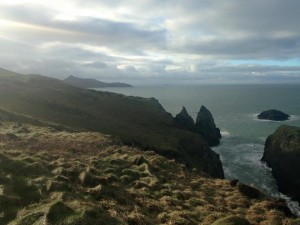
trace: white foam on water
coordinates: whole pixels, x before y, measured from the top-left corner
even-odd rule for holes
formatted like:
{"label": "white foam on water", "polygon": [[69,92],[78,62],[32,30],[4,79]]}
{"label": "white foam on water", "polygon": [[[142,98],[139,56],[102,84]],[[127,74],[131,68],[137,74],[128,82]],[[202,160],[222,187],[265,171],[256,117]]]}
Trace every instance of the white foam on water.
{"label": "white foam on water", "polygon": [[264,122],[282,122],[280,121],[275,121],[262,119],[258,119],[257,116],[261,113],[250,113],[246,115],[248,116],[246,117],[250,117],[252,120]]}
{"label": "white foam on water", "polygon": [[220,131],[222,137],[228,137],[232,134],[231,133],[225,130],[221,131],[223,130]]}
{"label": "white foam on water", "polygon": [[259,137],[259,141],[260,140],[264,142],[266,141],[267,137]]}
{"label": "white foam on water", "polygon": [[263,152],[264,145],[261,144],[248,142],[249,143],[229,143],[230,139],[224,142],[226,146],[222,145],[218,147],[214,148],[221,156],[221,160],[223,164],[225,176],[228,179],[237,179],[250,185],[251,184],[264,191],[270,195],[277,198],[281,198],[285,200],[287,205],[290,209],[296,216],[300,216],[300,207],[298,202],[292,200],[287,196],[279,192],[278,189],[277,184],[272,174],[272,169],[267,166],[266,163],[261,162],[261,159]]}
{"label": "white foam on water", "polygon": [[253,118],[253,119],[257,119],[257,115],[258,117],[259,113],[249,113],[251,114],[247,114],[247,116]]}
{"label": "white foam on water", "polygon": [[294,121],[300,120],[300,115],[291,115],[289,119],[289,120]]}

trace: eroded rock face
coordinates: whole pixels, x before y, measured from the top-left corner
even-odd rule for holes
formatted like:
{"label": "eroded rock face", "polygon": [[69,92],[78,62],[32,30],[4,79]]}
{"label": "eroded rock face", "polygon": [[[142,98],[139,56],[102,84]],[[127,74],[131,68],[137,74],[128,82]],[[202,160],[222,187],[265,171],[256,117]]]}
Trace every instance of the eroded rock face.
{"label": "eroded rock face", "polygon": [[290,116],[291,115],[289,115],[278,110],[272,109],[270,110],[264,111],[257,116],[258,119],[269,120],[277,121],[281,121],[288,120]]}
{"label": "eroded rock face", "polygon": [[208,143],[211,146],[215,146],[219,144],[221,136],[220,129],[216,127],[214,120],[214,119],[211,113],[205,106],[201,106],[200,110],[198,113],[195,126],[196,126],[196,132],[202,135]]}
{"label": "eroded rock face", "polygon": [[201,106],[200,111],[199,111],[197,116],[196,123],[194,121],[185,108],[186,107],[183,107],[180,113],[176,115],[174,119],[176,123],[179,127],[201,135],[206,142],[207,142],[209,146],[215,146],[219,144],[220,142],[221,135],[220,133],[220,129],[216,127],[214,120],[214,119],[211,113],[205,106]]}
{"label": "eroded rock face", "polygon": [[175,116],[175,120],[180,127],[188,130],[193,131],[195,130],[195,123],[191,116],[188,113],[184,105],[180,113]]}
{"label": "eroded rock face", "polygon": [[272,168],[273,174],[278,184],[279,190],[280,191],[290,196],[294,199],[300,202],[300,162],[300,128],[286,125],[282,125],[271,135],[267,139],[265,143],[265,147],[263,156],[262,161],[266,162],[268,166]]}

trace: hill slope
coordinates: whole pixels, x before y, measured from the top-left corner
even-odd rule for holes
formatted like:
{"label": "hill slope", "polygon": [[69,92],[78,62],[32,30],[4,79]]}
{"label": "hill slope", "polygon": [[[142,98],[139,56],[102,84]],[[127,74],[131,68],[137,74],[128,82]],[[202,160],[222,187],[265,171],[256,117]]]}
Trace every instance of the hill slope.
{"label": "hill slope", "polygon": [[156,99],[151,98],[127,97],[123,95],[77,88],[66,84],[59,80],[41,76],[33,75],[28,76],[12,73],[9,76],[7,71],[6,73],[0,73],[0,109],[35,118],[41,120],[66,126],[72,129],[101,132],[122,138],[123,143],[140,147],[145,150],[150,148],[158,153],[167,157],[184,163],[191,168],[196,168],[200,171],[205,172],[212,176],[221,178],[224,176],[221,162],[218,155],[211,150],[204,139],[199,135],[177,127],[172,116],[163,109]]}
{"label": "hill slope", "polygon": [[132,87],[131,85],[124,83],[114,82],[116,83],[108,83],[96,80],[97,79],[87,79],[76,77],[71,75],[64,80],[65,83],[78,87],[85,88],[94,88],[113,87]]}
{"label": "hill slope", "polygon": [[7,121],[2,115],[0,125],[0,225],[8,224],[12,225],[43,224],[47,225],[106,224],[135,224],[139,225],[156,224],[170,224],[209,225],[218,220],[215,224],[224,225],[231,221],[236,221],[228,224],[240,224],[247,220],[253,225],[281,224],[290,225],[299,224],[300,220],[289,218],[284,202],[263,196],[253,198],[237,186],[231,185],[229,181],[222,179],[211,179],[202,174],[186,170],[185,166],[176,163],[172,160],[168,160],[152,151],[142,152],[139,149],[120,145],[120,142],[106,135],[93,132],[70,132],[53,127],[37,126],[20,122],[20,118],[16,118],[16,122]]}

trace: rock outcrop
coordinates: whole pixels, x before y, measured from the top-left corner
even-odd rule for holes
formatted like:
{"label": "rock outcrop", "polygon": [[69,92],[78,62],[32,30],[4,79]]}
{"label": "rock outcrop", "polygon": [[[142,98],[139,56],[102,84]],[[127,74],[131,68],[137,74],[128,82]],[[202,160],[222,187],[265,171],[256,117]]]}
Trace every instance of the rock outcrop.
{"label": "rock outcrop", "polygon": [[264,111],[257,116],[258,119],[269,120],[277,121],[281,121],[288,120],[290,116],[291,115],[289,115],[278,110],[272,109],[270,110]]}
{"label": "rock outcrop", "polygon": [[220,142],[221,136],[220,129],[216,127],[214,120],[214,119],[211,113],[205,106],[201,106],[200,110],[198,113],[195,126],[196,126],[196,132],[202,135],[206,141],[207,141],[210,146],[215,146],[219,144]]}
{"label": "rock outcrop", "polygon": [[193,131],[195,130],[195,123],[191,116],[188,113],[184,105],[180,113],[175,116],[175,120],[180,127],[188,130]]}
{"label": "rock outcrop", "polygon": [[214,119],[211,113],[205,106],[201,106],[200,110],[197,115],[196,124],[190,115],[188,113],[185,107],[183,107],[180,113],[176,115],[174,119],[177,125],[181,128],[201,135],[206,142],[207,142],[209,146],[215,146],[219,144],[220,142],[221,135],[220,133],[220,129],[216,127],[214,120]]}
{"label": "rock outcrop", "polygon": [[266,139],[265,147],[263,156],[262,161],[266,162],[268,166],[272,168],[273,174],[278,184],[279,190],[280,191],[290,196],[294,199],[300,202],[300,175],[300,128],[286,125],[282,125],[271,135]]}

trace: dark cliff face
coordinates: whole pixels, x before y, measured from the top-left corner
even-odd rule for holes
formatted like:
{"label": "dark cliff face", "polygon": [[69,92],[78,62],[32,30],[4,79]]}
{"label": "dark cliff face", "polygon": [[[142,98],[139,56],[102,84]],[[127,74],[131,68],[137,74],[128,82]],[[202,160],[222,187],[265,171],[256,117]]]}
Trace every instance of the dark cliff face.
{"label": "dark cliff face", "polygon": [[213,117],[211,113],[205,106],[201,106],[200,110],[198,113],[195,126],[196,126],[196,132],[202,135],[206,141],[207,141],[210,146],[215,146],[219,144],[220,142],[221,135],[220,133],[220,129],[216,127]]}
{"label": "dark cliff face", "polygon": [[278,110],[271,109],[271,110],[264,111],[257,116],[258,119],[268,120],[281,121],[288,120],[290,116],[291,115],[289,115]]}
{"label": "dark cliff face", "polygon": [[183,107],[180,113],[175,116],[175,118],[174,118],[177,123],[180,127],[188,130],[193,131],[195,130],[195,125],[194,121],[190,115],[188,113],[185,107]]}
{"label": "dark cliff face", "polygon": [[196,124],[190,115],[188,113],[185,108],[186,107],[183,107],[180,113],[176,115],[174,119],[176,124],[182,129],[188,130],[194,133],[200,134],[203,138],[208,144],[210,146],[217,146],[220,142],[221,135],[220,133],[220,129],[216,127],[214,120],[214,119],[211,113],[205,106],[201,106],[200,110],[197,115]]}
{"label": "dark cliff face", "polygon": [[300,202],[300,162],[300,128],[291,126],[282,125],[271,135],[266,140],[264,153],[262,159],[262,161],[266,162],[268,166],[272,168],[273,174],[278,184],[279,190],[280,191],[290,196],[294,199]]}

